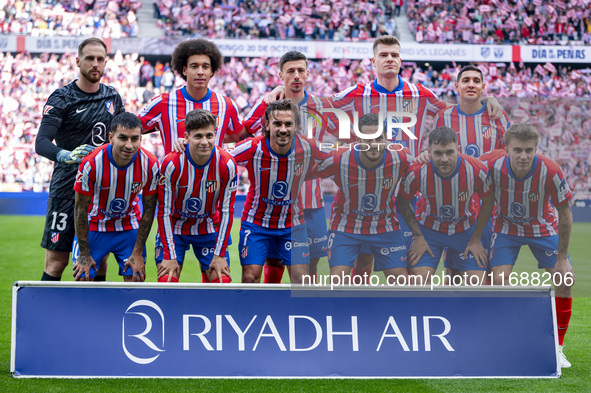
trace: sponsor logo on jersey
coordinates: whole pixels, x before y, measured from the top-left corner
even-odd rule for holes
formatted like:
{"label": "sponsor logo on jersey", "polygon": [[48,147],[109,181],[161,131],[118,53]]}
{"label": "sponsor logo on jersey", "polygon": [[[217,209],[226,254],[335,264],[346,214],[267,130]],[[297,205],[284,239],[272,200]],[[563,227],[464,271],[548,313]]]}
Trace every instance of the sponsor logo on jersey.
{"label": "sponsor logo on jersey", "polygon": [[43,109],[43,115],[46,115],[50,110],[54,108],[54,107],[49,105],[45,105]]}
{"label": "sponsor logo on jersey", "polygon": [[76,183],[81,183],[82,181],[83,173],[79,171],[78,170],[76,177]]}
{"label": "sponsor logo on jersey", "polygon": [[60,233],[61,232],[52,232],[51,235],[51,239],[50,237],[51,242],[55,244],[56,243],[59,241]]}
{"label": "sponsor logo on jersey", "polygon": [[216,191],[217,187],[217,181],[213,180],[207,180],[206,183],[206,188],[207,192],[211,193]]}
{"label": "sponsor logo on jersey", "polygon": [[539,193],[529,193],[528,196],[529,201],[532,202],[537,202],[539,199]]}
{"label": "sponsor logo on jersey", "polygon": [[468,191],[464,190],[465,191],[460,191],[458,195],[458,199],[463,202],[467,200],[469,196],[469,195]]}
{"label": "sponsor logo on jersey", "polygon": [[160,186],[164,186],[166,179],[167,178],[163,175],[161,175],[159,179],[158,184]]}
{"label": "sponsor logo on jersey", "polygon": [[114,115],[114,110],[115,112],[114,106],[112,101],[107,101],[106,103],[105,101],[106,110],[112,115]]}
{"label": "sponsor logo on jersey", "polygon": [[142,183],[140,182],[135,182],[133,183],[132,184],[132,188],[131,186],[132,193],[139,193],[141,189]]}

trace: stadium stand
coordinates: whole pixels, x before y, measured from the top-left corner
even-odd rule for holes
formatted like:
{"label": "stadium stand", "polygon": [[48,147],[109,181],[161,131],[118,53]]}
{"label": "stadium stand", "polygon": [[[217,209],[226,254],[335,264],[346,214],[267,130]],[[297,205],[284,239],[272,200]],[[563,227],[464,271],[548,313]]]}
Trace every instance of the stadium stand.
{"label": "stadium stand", "polygon": [[53,0],[28,1],[16,0],[1,0],[0,5],[0,34],[14,34],[38,36],[72,35],[79,36],[92,36],[116,38],[132,36],[137,36],[138,28],[135,11],[141,6],[141,0],[65,0],[61,1]]}
{"label": "stadium stand", "polygon": [[409,0],[407,8],[410,29],[418,42],[491,44],[512,43],[530,44],[591,43],[590,0],[553,1],[541,0],[470,0],[466,1],[452,0]]}
{"label": "stadium stand", "polygon": [[381,22],[384,6],[382,0],[369,0],[365,1],[341,0],[336,2],[304,0],[257,1],[213,0],[200,1],[194,0],[155,0],[157,7],[156,15],[160,20],[161,27],[165,29],[167,35],[192,35],[213,38],[249,38],[339,40],[364,41],[385,33],[388,27]]}
{"label": "stadium stand", "polygon": [[[591,141],[587,132],[591,127],[591,69],[575,70],[560,66],[553,72],[524,68],[519,69],[512,65],[491,63],[479,65],[487,77],[488,93],[498,96],[513,121],[528,121],[536,123],[542,131],[543,139],[540,145],[544,153],[563,164],[578,199],[591,199],[591,167]],[[41,117],[43,103],[52,91],[76,77],[75,56],[44,55],[37,57],[22,53],[15,56],[9,53],[0,55],[1,70],[0,85],[0,182],[2,191],[46,191],[53,163],[34,154],[34,141]],[[260,97],[279,83],[276,59],[267,60],[260,58],[245,59],[231,58],[211,82],[210,87],[235,99],[243,117]],[[139,113],[149,96],[182,84],[183,80],[172,77],[169,65],[165,63],[162,89],[153,88],[152,80],[146,87],[139,87],[140,70],[145,61],[142,56],[117,54],[108,63],[103,82],[115,87],[121,95],[128,111]],[[369,60],[356,61],[327,59],[310,63],[309,91],[314,94],[328,96],[349,86],[355,81],[368,82],[372,72]],[[406,80],[422,83],[450,102],[455,102],[454,81],[459,67],[447,66],[439,71],[430,67],[423,69],[413,63],[405,63],[401,75]],[[163,150],[157,134],[149,134],[142,143],[162,160]],[[518,97],[520,102],[511,101]]]}

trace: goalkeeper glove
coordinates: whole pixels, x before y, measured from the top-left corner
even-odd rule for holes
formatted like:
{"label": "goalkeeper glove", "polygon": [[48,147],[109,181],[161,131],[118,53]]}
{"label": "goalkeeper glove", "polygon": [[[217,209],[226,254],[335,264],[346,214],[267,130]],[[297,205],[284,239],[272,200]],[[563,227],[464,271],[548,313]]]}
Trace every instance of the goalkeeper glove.
{"label": "goalkeeper glove", "polygon": [[79,146],[72,151],[65,150],[61,150],[57,155],[57,161],[61,163],[72,164],[76,164],[81,162],[84,157],[94,150],[93,146],[86,144]]}

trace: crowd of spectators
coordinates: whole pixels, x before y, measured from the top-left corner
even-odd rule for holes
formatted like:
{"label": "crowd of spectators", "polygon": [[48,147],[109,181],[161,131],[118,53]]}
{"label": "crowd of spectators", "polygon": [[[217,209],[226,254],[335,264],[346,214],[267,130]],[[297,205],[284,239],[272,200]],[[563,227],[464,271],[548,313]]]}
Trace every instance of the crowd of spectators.
{"label": "crowd of spectators", "polygon": [[[391,17],[393,13],[392,6],[394,2],[378,0],[366,0],[362,1],[346,0],[331,1],[323,0],[282,0],[274,1],[234,0],[155,0],[155,14],[167,35],[192,35],[213,38],[299,39],[364,41],[380,35],[395,33],[396,24]],[[383,19],[384,9],[388,13],[387,19]]]}
{"label": "crowd of spectators", "polygon": [[574,43],[591,44],[591,0],[585,0],[468,0],[409,0],[407,8],[410,29],[418,42],[448,43],[497,44],[540,44]]}
{"label": "crowd of spectators", "polygon": [[[534,68],[491,63],[478,65],[484,72],[487,85],[486,94],[496,96],[509,114],[512,122],[527,121],[538,126],[543,136],[540,147],[543,152],[561,163],[578,199],[591,199],[591,69],[575,70],[564,67],[554,67],[551,63]],[[0,191],[47,191],[53,163],[34,154],[34,141],[41,118],[43,104],[51,92],[77,77],[74,55],[43,55],[37,58],[21,52],[15,56],[0,53]],[[167,62],[151,64],[136,54],[122,56],[119,52],[108,63],[103,82],[113,86],[119,91],[125,103],[126,110],[138,114],[152,96],[183,85],[183,80],[174,76]],[[279,84],[277,65],[277,59],[252,58],[248,59],[230,58],[210,83],[211,88],[234,99],[243,117],[263,94]],[[311,61],[307,91],[318,96],[329,96],[357,82],[368,83],[373,72],[370,60],[355,61],[326,59],[322,61]],[[427,86],[447,101],[456,102],[454,84],[459,65],[449,65],[439,70],[413,63],[404,63],[400,74],[404,79]],[[144,136],[143,145],[162,159],[163,153],[158,132]],[[143,69],[154,69],[147,73],[145,83],[141,81]],[[248,186],[242,182],[239,189],[244,192]]]}
{"label": "crowd of spectators", "polygon": [[0,0],[0,34],[18,34],[36,36],[94,36],[108,38],[132,37],[137,36],[138,28],[135,11],[141,6],[141,0],[41,0],[37,1],[25,0]]}

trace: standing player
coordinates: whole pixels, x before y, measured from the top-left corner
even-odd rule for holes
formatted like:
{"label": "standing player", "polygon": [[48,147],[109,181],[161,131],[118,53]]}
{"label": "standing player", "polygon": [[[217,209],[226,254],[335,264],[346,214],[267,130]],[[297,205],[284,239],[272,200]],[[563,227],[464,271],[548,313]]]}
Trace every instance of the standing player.
{"label": "standing player", "polygon": [[[320,98],[310,95],[305,89],[306,83],[309,76],[307,57],[302,53],[297,51],[291,51],[284,54],[279,60],[279,77],[285,89],[285,98],[290,99],[298,104],[300,116],[299,123],[299,134],[314,138],[319,141],[323,140],[327,124],[318,124],[318,113],[327,103]],[[318,260],[327,255],[327,239],[326,220],[324,209],[323,191],[319,179],[304,182],[300,195],[304,208],[304,218],[306,223],[310,252],[310,276],[316,276]],[[252,109],[244,121],[244,126],[252,135],[263,129],[263,119],[267,105],[262,98]],[[269,258],[264,268],[264,283],[280,283],[284,272],[284,266],[279,258]],[[311,129],[313,134],[309,135]]]}
{"label": "standing player", "polygon": [[299,113],[297,105],[290,99],[270,103],[264,113],[263,134],[239,144],[232,152],[238,164],[246,166],[249,174],[250,186],[243,212],[241,225],[239,250],[243,272],[242,277],[243,282],[260,282],[260,278],[269,249],[274,247],[288,269],[292,283],[301,283],[303,275],[309,272],[309,252],[306,226],[303,215],[303,206],[298,194],[304,182],[306,173],[314,164],[313,159],[324,160],[328,155],[320,152],[316,145],[316,141],[304,138],[296,133],[299,128]]}
{"label": "standing player", "polygon": [[186,86],[169,93],[165,93],[152,99],[140,114],[145,133],[158,129],[161,135],[164,148],[166,154],[171,152],[175,141],[179,138],[184,136],[185,130],[184,119],[189,112],[195,109],[204,109],[213,113],[217,120],[215,145],[221,147],[223,142],[234,142],[242,138],[243,127],[239,119],[237,107],[233,100],[209,89],[208,85],[211,78],[223,66],[223,57],[217,46],[212,42],[202,39],[194,39],[181,42],[175,49],[172,55],[172,69],[187,82]]}
{"label": "standing player", "polygon": [[[455,131],[448,127],[438,127],[429,134],[429,152],[431,159],[429,164],[416,164],[410,167],[401,184],[397,199],[400,213],[411,229],[414,241],[408,253],[409,262],[413,275],[422,275],[423,283],[428,284],[437,267],[443,251],[447,247],[450,255],[457,255],[457,269],[470,277],[476,275],[480,283],[486,271],[486,252],[480,243],[475,243],[472,253],[464,253],[474,229],[476,215],[471,206],[472,197],[476,195],[492,204],[492,192],[486,166],[477,159],[460,153]],[[418,214],[418,223],[410,203],[418,191],[423,195],[425,202],[425,210]]]}
{"label": "standing player", "polygon": [[[478,157],[495,149],[504,148],[503,135],[510,126],[507,114],[503,111],[502,117],[495,120],[491,119],[487,110],[487,104],[481,100],[485,87],[482,71],[474,65],[467,65],[459,71],[455,88],[459,96],[459,104],[442,110],[436,115],[435,120],[436,127],[446,126],[454,130],[457,134],[461,153],[474,157]],[[455,258],[449,259],[445,253],[444,259],[447,275],[452,276],[457,272],[456,263],[463,263]],[[482,242],[488,250],[490,237],[490,225],[485,230]],[[427,153],[427,157],[420,161],[429,162],[428,152],[423,152],[421,156]],[[479,201],[476,197],[475,204],[475,209],[479,209]]]}
{"label": "standing player", "polygon": [[[53,92],[48,99],[43,110],[43,116],[35,144],[36,153],[56,162],[52,176],[49,194],[46,221],[41,247],[46,249],[44,268],[42,280],[59,281],[68,262],[74,236],[74,217],[75,193],[73,189],[78,165],[84,157],[96,147],[105,144],[113,117],[124,110],[121,98],[114,88],[100,84],[107,57],[107,47],[103,41],[97,38],[89,38],[80,43],[76,63],[79,70],[79,79]],[[107,270],[103,270],[100,279],[104,281]]]}
{"label": "standing player", "polygon": [[[506,285],[522,245],[528,245],[538,262],[538,268],[543,268],[551,274],[556,291],[556,307],[561,366],[567,368],[570,364],[562,352],[563,343],[572,311],[572,287],[575,277],[568,253],[573,218],[569,202],[572,196],[569,186],[558,164],[548,158],[536,153],[540,134],[533,126],[526,124],[517,124],[510,127],[504,136],[505,150],[496,150],[481,157],[487,164],[493,182],[496,209],[493,221],[493,231],[491,238],[489,263],[492,268],[494,285]],[[483,205],[480,213],[487,221],[492,213],[492,206]],[[470,247],[478,243],[482,232],[477,229],[472,236]],[[559,213],[557,220],[555,210]]]}
{"label": "standing player", "polygon": [[[114,254],[120,267],[119,274],[123,276],[125,281],[145,281],[145,243],[151,229],[157,200],[157,189],[159,174],[157,158],[151,153],[141,147],[141,123],[137,116],[124,111],[112,120],[108,144],[96,149],[81,161],[74,188],[76,195],[75,218],[76,234],[79,247],[79,255],[73,267],[75,279],[92,281],[103,259],[110,253]],[[143,214],[141,214],[137,202],[137,195],[142,191]]]}
{"label": "standing player", "polygon": [[329,254],[330,274],[340,276],[349,275],[356,259],[364,246],[374,255],[376,264],[376,270],[383,271],[386,277],[407,276],[407,251],[404,241],[404,235],[399,229],[396,213],[394,194],[399,182],[409,165],[411,160],[408,150],[397,144],[388,143],[383,132],[378,132],[380,118],[377,114],[365,114],[359,121],[359,129],[367,138],[357,138],[357,143],[323,161],[318,168],[318,174],[322,177],[333,177],[339,189],[332,207],[329,241],[330,247]]}
{"label": "standing player", "polygon": [[161,166],[162,176],[158,191],[158,212],[159,236],[156,247],[156,258],[159,282],[178,282],[186,252],[192,244],[195,255],[200,262],[204,282],[230,282],[229,257],[227,250],[233,218],[237,180],[236,165],[231,155],[215,145],[216,133],[216,120],[211,112],[201,109],[197,109],[188,113],[185,119],[186,130],[184,137],[189,143],[183,153],[172,152],[166,156]]}

